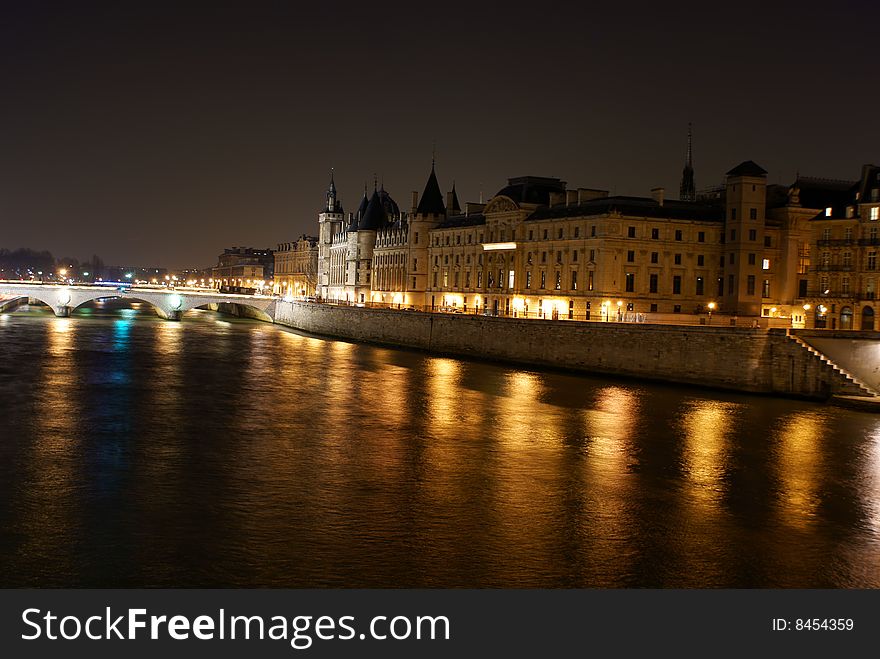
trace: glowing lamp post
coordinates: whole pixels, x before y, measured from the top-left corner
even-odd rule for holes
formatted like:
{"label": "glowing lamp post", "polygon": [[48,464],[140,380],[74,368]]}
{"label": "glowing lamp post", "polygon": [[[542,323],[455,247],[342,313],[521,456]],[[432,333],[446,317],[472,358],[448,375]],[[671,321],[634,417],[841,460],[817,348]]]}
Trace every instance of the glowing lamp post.
{"label": "glowing lamp post", "polygon": [[716,303],[714,302],[709,302],[707,306],[708,308],[708,324],[711,324],[711,320],[712,314],[716,308]]}

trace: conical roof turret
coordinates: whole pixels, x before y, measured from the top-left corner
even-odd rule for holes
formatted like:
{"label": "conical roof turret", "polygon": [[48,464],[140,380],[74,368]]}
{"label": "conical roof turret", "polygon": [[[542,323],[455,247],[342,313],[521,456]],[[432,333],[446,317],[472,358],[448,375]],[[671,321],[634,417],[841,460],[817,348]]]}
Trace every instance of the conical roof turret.
{"label": "conical roof turret", "polygon": [[445,216],[446,210],[441,191],[436,176],[434,166],[432,162],[432,168],[427,182],[419,202],[417,209],[417,214],[422,215],[436,214]]}

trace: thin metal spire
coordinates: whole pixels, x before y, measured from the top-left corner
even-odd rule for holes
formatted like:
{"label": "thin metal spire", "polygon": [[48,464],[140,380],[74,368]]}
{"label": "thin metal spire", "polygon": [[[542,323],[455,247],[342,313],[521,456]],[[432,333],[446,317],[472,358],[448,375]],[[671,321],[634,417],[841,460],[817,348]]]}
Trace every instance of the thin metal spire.
{"label": "thin metal spire", "polygon": [[692,152],[692,125],[689,121],[688,131],[686,161],[682,173],[679,198],[684,201],[696,201],[693,163]]}
{"label": "thin metal spire", "polygon": [[688,122],[688,128],[687,151],[686,162],[688,166],[693,167],[692,152],[692,123]]}

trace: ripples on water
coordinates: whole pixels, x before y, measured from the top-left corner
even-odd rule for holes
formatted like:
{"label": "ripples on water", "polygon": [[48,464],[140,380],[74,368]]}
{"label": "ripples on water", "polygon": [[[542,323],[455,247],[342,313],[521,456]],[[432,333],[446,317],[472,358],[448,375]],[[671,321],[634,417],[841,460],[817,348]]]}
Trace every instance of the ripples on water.
{"label": "ripples on water", "polygon": [[0,317],[0,586],[693,587],[880,587],[880,417],[795,401],[521,369],[309,337],[279,327],[194,311],[180,323],[158,320],[148,308],[97,308],[61,320],[35,308]]}

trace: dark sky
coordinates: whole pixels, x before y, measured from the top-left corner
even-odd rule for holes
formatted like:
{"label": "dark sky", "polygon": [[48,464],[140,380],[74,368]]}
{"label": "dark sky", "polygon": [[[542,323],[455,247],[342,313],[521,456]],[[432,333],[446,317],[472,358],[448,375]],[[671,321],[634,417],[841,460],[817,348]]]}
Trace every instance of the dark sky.
{"label": "dark sky", "polygon": [[688,120],[693,122],[697,188],[720,183],[725,170],[748,158],[769,169],[771,181],[788,183],[796,174],[855,179],[863,163],[880,161],[880,67],[876,49],[880,12],[877,2],[649,3],[531,3],[312,2],[13,2],[5,0],[0,21],[0,247],[33,247],[83,259],[96,252],[108,263],[178,267],[211,265],[222,248],[234,245],[269,246],[314,231],[331,165],[347,209],[356,207],[365,183],[378,174],[402,208],[409,208],[411,190],[422,189],[430,167],[432,143],[437,143],[437,172],[444,190],[455,180],[462,201],[492,196],[512,175],[560,176],[572,186],[609,188],[613,193],[644,195],[655,185],[677,195]]}

